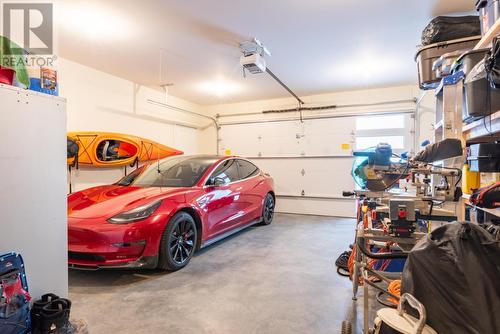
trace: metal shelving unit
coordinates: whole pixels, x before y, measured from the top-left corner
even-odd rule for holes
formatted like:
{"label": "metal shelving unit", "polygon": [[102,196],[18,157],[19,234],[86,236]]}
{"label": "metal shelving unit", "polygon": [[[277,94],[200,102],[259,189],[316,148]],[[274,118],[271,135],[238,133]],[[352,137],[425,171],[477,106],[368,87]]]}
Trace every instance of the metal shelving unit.
{"label": "metal shelving unit", "polygon": [[483,119],[477,120],[469,124],[464,125],[462,133],[463,139],[468,143],[490,142],[493,141],[500,140],[500,111],[497,111],[491,115],[487,116]]}
{"label": "metal shelving unit", "polygon": [[[491,221],[491,220],[500,218],[500,208],[485,208],[479,207],[469,202],[470,195],[463,195],[465,205],[470,209],[477,212],[483,212],[484,216],[484,221]],[[477,219],[473,219],[472,216],[475,216],[470,213],[471,219],[471,221],[476,222],[477,222]]]}
{"label": "metal shelving unit", "polygon": [[[462,125],[461,138],[462,142],[466,145],[478,143],[486,143],[500,140],[500,110],[499,110],[481,119]],[[500,208],[494,209],[483,208],[476,206],[469,202],[470,195],[464,194],[462,197],[462,201],[461,210],[464,214],[467,209],[484,212],[484,218],[485,220],[500,217]],[[475,50],[491,46],[492,42],[495,37],[500,35],[500,19],[495,22],[495,23],[474,48]],[[464,100],[456,100],[456,104],[462,104]]]}
{"label": "metal shelving unit", "polygon": [[[462,72],[443,78],[442,82],[435,91],[436,101],[436,113],[434,125],[434,141],[437,142],[449,138],[461,139],[463,146],[477,143],[483,143],[496,141],[500,140],[500,110],[486,117],[467,124],[462,122],[463,95],[464,91],[463,80],[464,76]],[[468,202],[468,195],[464,195],[459,203],[457,215],[460,219],[464,219],[466,208],[472,208],[476,210],[481,210],[490,215],[498,217],[500,209],[486,209],[473,206]],[[474,49],[479,49],[488,47],[496,36],[500,35],[500,19],[494,25],[477,44]]]}
{"label": "metal shelving unit", "polygon": [[434,128],[435,129],[434,138],[435,142],[437,142],[447,138],[453,138],[462,139],[462,113],[463,87],[462,72],[449,78],[444,79],[435,92],[436,100],[436,116]]}

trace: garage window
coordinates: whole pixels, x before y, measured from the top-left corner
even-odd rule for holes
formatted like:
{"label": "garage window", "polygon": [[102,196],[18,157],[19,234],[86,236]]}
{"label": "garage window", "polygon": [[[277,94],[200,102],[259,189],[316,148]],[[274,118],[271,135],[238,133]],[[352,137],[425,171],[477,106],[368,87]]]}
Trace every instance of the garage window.
{"label": "garage window", "polygon": [[413,148],[413,119],[409,113],[398,113],[396,114],[382,115],[374,115],[360,116],[356,117],[356,127],[355,142],[356,150],[361,150],[375,146],[380,143],[389,143],[395,152],[411,151]]}

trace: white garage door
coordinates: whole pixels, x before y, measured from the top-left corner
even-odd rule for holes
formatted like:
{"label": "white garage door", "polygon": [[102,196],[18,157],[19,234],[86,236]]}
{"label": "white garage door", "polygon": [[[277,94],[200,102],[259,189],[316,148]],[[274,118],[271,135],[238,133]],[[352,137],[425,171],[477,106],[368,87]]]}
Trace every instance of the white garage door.
{"label": "white garage door", "polygon": [[412,120],[409,114],[372,116],[354,116],[297,121],[273,121],[230,123],[222,123],[219,135],[220,139],[220,152],[247,157],[273,176],[278,197],[277,211],[282,212],[350,217],[354,215],[354,200],[342,198],[342,190],[352,190],[355,186],[350,174],[353,159],[351,151],[357,147],[362,148],[382,142],[389,142],[399,151],[413,147]]}

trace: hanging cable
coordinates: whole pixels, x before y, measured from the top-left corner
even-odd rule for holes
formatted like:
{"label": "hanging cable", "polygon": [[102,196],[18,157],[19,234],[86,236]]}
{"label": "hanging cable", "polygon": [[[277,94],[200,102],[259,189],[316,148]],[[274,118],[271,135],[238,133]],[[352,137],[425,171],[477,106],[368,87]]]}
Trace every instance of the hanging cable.
{"label": "hanging cable", "polygon": [[303,119],[302,111],[301,106],[299,101],[297,108],[298,112],[299,112],[300,122],[302,123],[304,122]]}
{"label": "hanging cable", "polygon": [[349,277],[349,264],[348,266],[349,258],[350,256],[352,251],[345,251],[336,259],[335,264],[337,267],[337,272],[339,275]]}
{"label": "hanging cable", "polygon": [[266,72],[275,80],[297,100],[299,104],[299,106],[305,103],[304,102],[285,84],[268,68],[266,68]]}

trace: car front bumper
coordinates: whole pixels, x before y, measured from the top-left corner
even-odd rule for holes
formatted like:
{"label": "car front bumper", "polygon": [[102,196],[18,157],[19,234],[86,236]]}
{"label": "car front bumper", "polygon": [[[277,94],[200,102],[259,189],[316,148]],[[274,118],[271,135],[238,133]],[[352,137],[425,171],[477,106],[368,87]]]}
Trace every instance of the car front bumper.
{"label": "car front bumper", "polygon": [[113,263],[109,262],[101,263],[93,263],[85,261],[71,260],[68,261],[68,266],[70,269],[83,270],[113,269],[155,269],[158,264],[158,256],[144,256],[146,257],[141,257],[136,260],[128,261],[121,261]]}
{"label": "car front bumper", "polygon": [[95,270],[101,268],[153,268],[157,266],[159,244],[162,231],[162,227],[159,223],[161,216],[153,216],[143,221],[129,224],[112,224],[99,219],[68,218],[68,264],[70,268]]}

